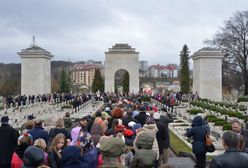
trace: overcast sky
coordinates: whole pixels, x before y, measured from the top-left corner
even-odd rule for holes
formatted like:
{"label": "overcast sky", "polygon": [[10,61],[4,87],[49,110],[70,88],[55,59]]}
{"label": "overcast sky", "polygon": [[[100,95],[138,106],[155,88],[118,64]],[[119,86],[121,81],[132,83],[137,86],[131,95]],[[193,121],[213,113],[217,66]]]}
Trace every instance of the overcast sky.
{"label": "overcast sky", "polygon": [[133,47],[140,53],[139,60],[147,60],[150,64],[158,64],[179,63],[179,54],[184,44],[187,44],[192,54],[204,46],[204,40],[212,38],[219,28],[223,26],[225,20],[232,16],[237,11],[247,10],[248,4],[248,0],[143,0],[0,0],[0,62],[9,63],[19,63],[20,59],[16,52],[28,47],[31,43],[33,34],[39,46],[49,51],[55,56],[52,60],[78,61],[91,59],[104,61],[105,57],[104,52],[106,51],[116,43],[127,43]]}

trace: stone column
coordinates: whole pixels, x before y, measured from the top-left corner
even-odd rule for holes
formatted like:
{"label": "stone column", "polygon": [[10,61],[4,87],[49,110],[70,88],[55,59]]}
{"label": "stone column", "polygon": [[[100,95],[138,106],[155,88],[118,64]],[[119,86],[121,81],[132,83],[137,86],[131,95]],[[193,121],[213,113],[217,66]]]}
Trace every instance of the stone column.
{"label": "stone column", "polygon": [[221,101],[222,99],[222,61],[224,54],[219,50],[218,50],[211,48],[202,48],[193,54],[191,57],[193,60],[193,91],[194,95],[197,92],[200,98],[205,98],[216,101]]}
{"label": "stone column", "polygon": [[24,49],[21,50],[21,52],[17,52],[18,54],[21,58],[22,63],[21,64],[21,94],[24,95],[33,95],[51,93],[51,63],[50,61],[53,56],[51,53],[42,48],[38,46],[33,44],[30,48]]}

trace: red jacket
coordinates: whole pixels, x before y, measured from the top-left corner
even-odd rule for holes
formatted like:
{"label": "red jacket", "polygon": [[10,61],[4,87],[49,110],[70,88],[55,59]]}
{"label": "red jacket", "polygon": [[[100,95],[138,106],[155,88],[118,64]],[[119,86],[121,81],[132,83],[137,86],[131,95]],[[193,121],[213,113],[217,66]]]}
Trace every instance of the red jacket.
{"label": "red jacket", "polygon": [[23,162],[16,153],[13,153],[11,163],[11,168],[21,168],[23,164]]}

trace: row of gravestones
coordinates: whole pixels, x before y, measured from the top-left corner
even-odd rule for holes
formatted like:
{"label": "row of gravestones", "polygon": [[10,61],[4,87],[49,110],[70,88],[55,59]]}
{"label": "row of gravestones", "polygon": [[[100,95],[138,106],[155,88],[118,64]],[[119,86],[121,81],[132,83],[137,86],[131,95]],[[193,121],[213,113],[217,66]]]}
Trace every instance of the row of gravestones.
{"label": "row of gravestones", "polygon": [[[23,108],[25,109],[21,112],[5,112],[7,111],[0,113],[0,117],[2,117],[4,115],[8,115],[10,119],[10,120],[14,127],[18,127],[25,121],[27,116],[31,114],[38,118],[39,119],[47,118],[50,116],[56,115],[57,116],[61,117],[65,114],[60,110],[55,110],[60,106],[61,108],[62,104],[50,105],[52,104],[46,103],[39,103],[34,106],[27,108]],[[77,111],[73,112],[73,110],[69,113],[73,114],[80,113],[80,109],[81,110],[88,105],[88,106],[90,105],[90,101],[89,101],[82,105],[81,105]],[[65,105],[64,103],[63,105]]]}
{"label": "row of gravestones", "polygon": [[[213,138],[216,149],[222,151],[223,149],[221,138],[223,133],[223,129],[222,131],[221,127],[214,127],[214,126],[210,124],[211,134],[212,138]],[[187,108],[183,109],[184,108],[176,108],[175,110],[175,114],[178,118],[184,122],[184,124],[191,125],[192,121],[192,119],[196,116],[194,115],[190,115],[190,114],[186,112]],[[182,133],[179,133],[179,134],[184,141],[188,143],[188,138],[184,135],[186,132],[185,128],[190,128],[185,126],[181,127],[179,126],[175,128],[171,127],[176,130],[174,131],[180,130],[178,131]],[[182,131],[184,128],[184,132]]]}
{"label": "row of gravestones", "polygon": [[[222,115],[221,113],[213,111],[206,109],[200,108],[202,107],[198,107],[191,105],[190,104],[190,108],[194,108],[195,110],[195,108],[200,109],[206,113],[206,114],[210,115],[214,115],[219,118],[224,119],[226,121],[230,122],[234,119],[238,119],[242,125],[242,127],[246,128],[247,130],[248,126],[248,122],[247,124],[243,119],[240,119],[235,117],[231,117],[227,115]],[[235,111],[235,109],[224,107],[222,107],[218,105],[216,106],[222,109]],[[242,113],[240,114],[247,115],[248,117],[248,112],[246,111],[241,111],[238,109],[237,108],[237,112]],[[215,104],[210,104],[213,105]]]}

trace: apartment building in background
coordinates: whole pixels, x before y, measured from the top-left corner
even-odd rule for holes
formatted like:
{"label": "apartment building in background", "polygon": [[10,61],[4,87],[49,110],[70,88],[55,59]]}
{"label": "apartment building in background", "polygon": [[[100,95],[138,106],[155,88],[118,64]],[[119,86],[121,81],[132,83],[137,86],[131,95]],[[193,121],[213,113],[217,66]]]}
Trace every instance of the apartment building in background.
{"label": "apartment building in background", "polygon": [[87,61],[85,63],[75,64],[71,67],[70,66],[70,71],[71,79],[74,85],[75,84],[80,86],[84,86],[91,87],[93,82],[95,73],[95,69],[99,69],[101,73],[102,77],[103,76],[104,68],[103,64],[99,61],[94,61],[91,60]]}

